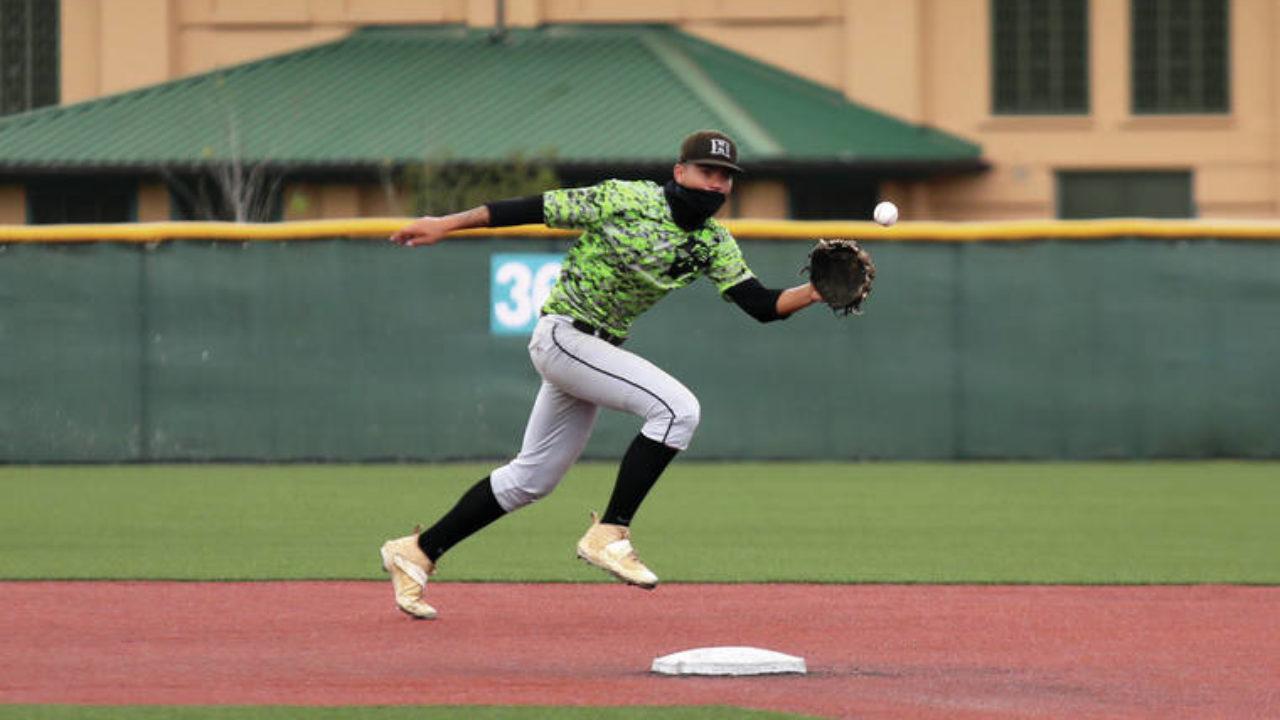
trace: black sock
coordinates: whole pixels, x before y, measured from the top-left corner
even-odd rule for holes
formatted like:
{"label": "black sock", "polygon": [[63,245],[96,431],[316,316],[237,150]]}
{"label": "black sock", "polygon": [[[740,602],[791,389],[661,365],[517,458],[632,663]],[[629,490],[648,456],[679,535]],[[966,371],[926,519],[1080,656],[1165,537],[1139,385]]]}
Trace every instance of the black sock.
{"label": "black sock", "polygon": [[617,480],[608,506],[601,520],[602,523],[629,526],[640,505],[654,484],[678,451],[659,442],[649,439],[641,434],[636,437],[626,452],[621,462]]}
{"label": "black sock", "polygon": [[460,541],[480,530],[505,514],[494,495],[488,476],[470,488],[460,499],[455,506],[430,528],[420,535],[418,545],[434,564],[441,556]]}

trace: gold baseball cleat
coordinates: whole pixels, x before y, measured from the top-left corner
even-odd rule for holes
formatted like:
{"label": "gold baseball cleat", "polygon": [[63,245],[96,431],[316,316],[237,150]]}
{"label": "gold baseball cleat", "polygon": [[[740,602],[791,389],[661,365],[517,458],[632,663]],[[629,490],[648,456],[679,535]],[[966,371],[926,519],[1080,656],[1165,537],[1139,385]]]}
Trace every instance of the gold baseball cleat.
{"label": "gold baseball cleat", "polygon": [[381,548],[382,569],[390,574],[398,609],[416,619],[434,619],[437,615],[435,608],[423,601],[428,576],[434,573],[435,565],[418,546],[418,538],[421,533],[421,527],[416,527],[411,535],[387,541]]}
{"label": "gold baseball cleat", "polygon": [[624,582],[646,589],[654,589],[658,583],[658,578],[638,557],[631,544],[629,528],[625,526],[600,523],[598,515],[593,511],[591,515],[592,525],[577,545],[577,555],[584,561],[613,575]]}

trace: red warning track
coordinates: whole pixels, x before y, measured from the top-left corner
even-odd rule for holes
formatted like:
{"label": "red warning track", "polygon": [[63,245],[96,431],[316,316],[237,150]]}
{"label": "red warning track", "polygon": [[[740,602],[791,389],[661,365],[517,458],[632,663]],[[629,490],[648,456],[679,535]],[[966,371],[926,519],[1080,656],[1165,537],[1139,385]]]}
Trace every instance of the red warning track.
{"label": "red warning track", "polygon": [[[385,583],[42,583],[0,582],[0,703],[352,705],[356,704],[731,705],[833,718],[1280,718],[1280,589],[1214,586],[1156,587],[669,585],[650,593],[618,585],[432,584],[429,597],[442,613],[440,621],[413,621],[395,611]],[[652,658],[687,648],[744,644],[806,657],[810,675],[739,678],[666,677],[648,673]]]}

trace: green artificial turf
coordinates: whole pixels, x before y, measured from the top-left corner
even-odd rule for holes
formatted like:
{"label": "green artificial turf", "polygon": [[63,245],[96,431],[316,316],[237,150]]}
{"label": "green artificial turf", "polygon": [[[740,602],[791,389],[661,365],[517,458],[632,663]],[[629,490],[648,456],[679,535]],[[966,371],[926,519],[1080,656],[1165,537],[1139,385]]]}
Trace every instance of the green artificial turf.
{"label": "green artificial turf", "polygon": [[137,706],[0,705],[0,719],[45,720],[199,720],[569,720],[800,720],[805,716],[723,707],[458,707],[430,706],[366,707],[356,706],[334,707],[252,706]]}
{"label": "green artificial turf", "polygon": [[[1280,583],[1280,465],[1275,462],[1124,463],[675,463],[654,490],[633,526],[635,546],[666,582],[714,581],[1001,583]],[[492,465],[242,465],[0,466],[0,579],[381,579],[376,550],[383,540],[434,520]],[[574,544],[588,523],[587,511],[605,506],[615,469],[611,464],[585,463],[575,467],[554,495],[501,520],[454,549],[441,563],[439,581],[603,581],[606,577],[574,560]]]}

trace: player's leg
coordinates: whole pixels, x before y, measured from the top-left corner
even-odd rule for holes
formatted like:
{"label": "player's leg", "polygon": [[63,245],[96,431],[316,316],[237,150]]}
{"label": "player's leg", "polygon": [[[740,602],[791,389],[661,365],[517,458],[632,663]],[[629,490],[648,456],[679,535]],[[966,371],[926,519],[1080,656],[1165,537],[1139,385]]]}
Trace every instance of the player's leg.
{"label": "player's leg", "polygon": [[517,457],[471,487],[450,510],[426,531],[388,542],[383,548],[383,567],[391,573],[398,607],[417,618],[434,618],[437,611],[422,600],[428,576],[434,573],[436,563],[442,555],[459,542],[482,529],[503,515],[546,496],[554,489],[585,446],[598,413],[598,408],[545,383],[541,387],[528,421],[521,450]]}
{"label": "player's leg", "polygon": [[586,446],[599,412],[597,405],[571,395],[551,383],[543,382],[527,424],[520,452],[514,459],[491,473],[491,483],[496,502],[504,512],[511,512],[547,496],[555,489]]}
{"label": "player's leg", "polygon": [[419,536],[418,545],[433,565],[452,547],[504,515],[548,495],[557,486],[584,448],[598,413],[597,407],[566,394],[545,382],[539,392],[527,423],[521,450],[515,458],[472,486],[449,512]]}
{"label": "player's leg", "polygon": [[532,354],[535,365],[545,380],[571,395],[592,404],[628,412],[644,419],[641,436],[677,452],[687,448],[700,420],[700,407],[696,396],[679,381],[643,357],[576,330],[566,322],[553,322],[548,337],[548,347],[536,347]]}
{"label": "player's leg", "polygon": [[601,518],[601,523],[625,526],[630,526],[635,514],[651,489],[678,451],[640,433],[635,437],[622,458],[613,490],[608,504]]}
{"label": "player's leg", "polygon": [[652,589],[658,585],[658,578],[639,558],[630,542],[630,525],[636,511],[677,451],[639,433],[623,457],[605,515],[599,518],[592,512],[592,525],[579,541],[577,551],[580,558],[612,574],[625,582],[647,589]]}
{"label": "player's leg", "polygon": [[466,491],[452,508],[417,538],[417,544],[430,561],[433,567],[446,552],[459,542],[482,529],[496,520],[506,512],[497,501],[492,488],[491,476],[486,476]]}
{"label": "player's leg", "polygon": [[636,414],[646,419],[643,428],[624,455],[604,519],[596,520],[578,545],[579,556],[629,583],[652,589],[658,579],[636,556],[629,540],[629,526],[643,500],[678,451],[687,447],[701,415],[697,399],[683,384],[644,358],[582,333],[563,322],[555,325],[549,335],[553,346],[542,353],[534,352],[534,361],[546,380],[591,403]]}

